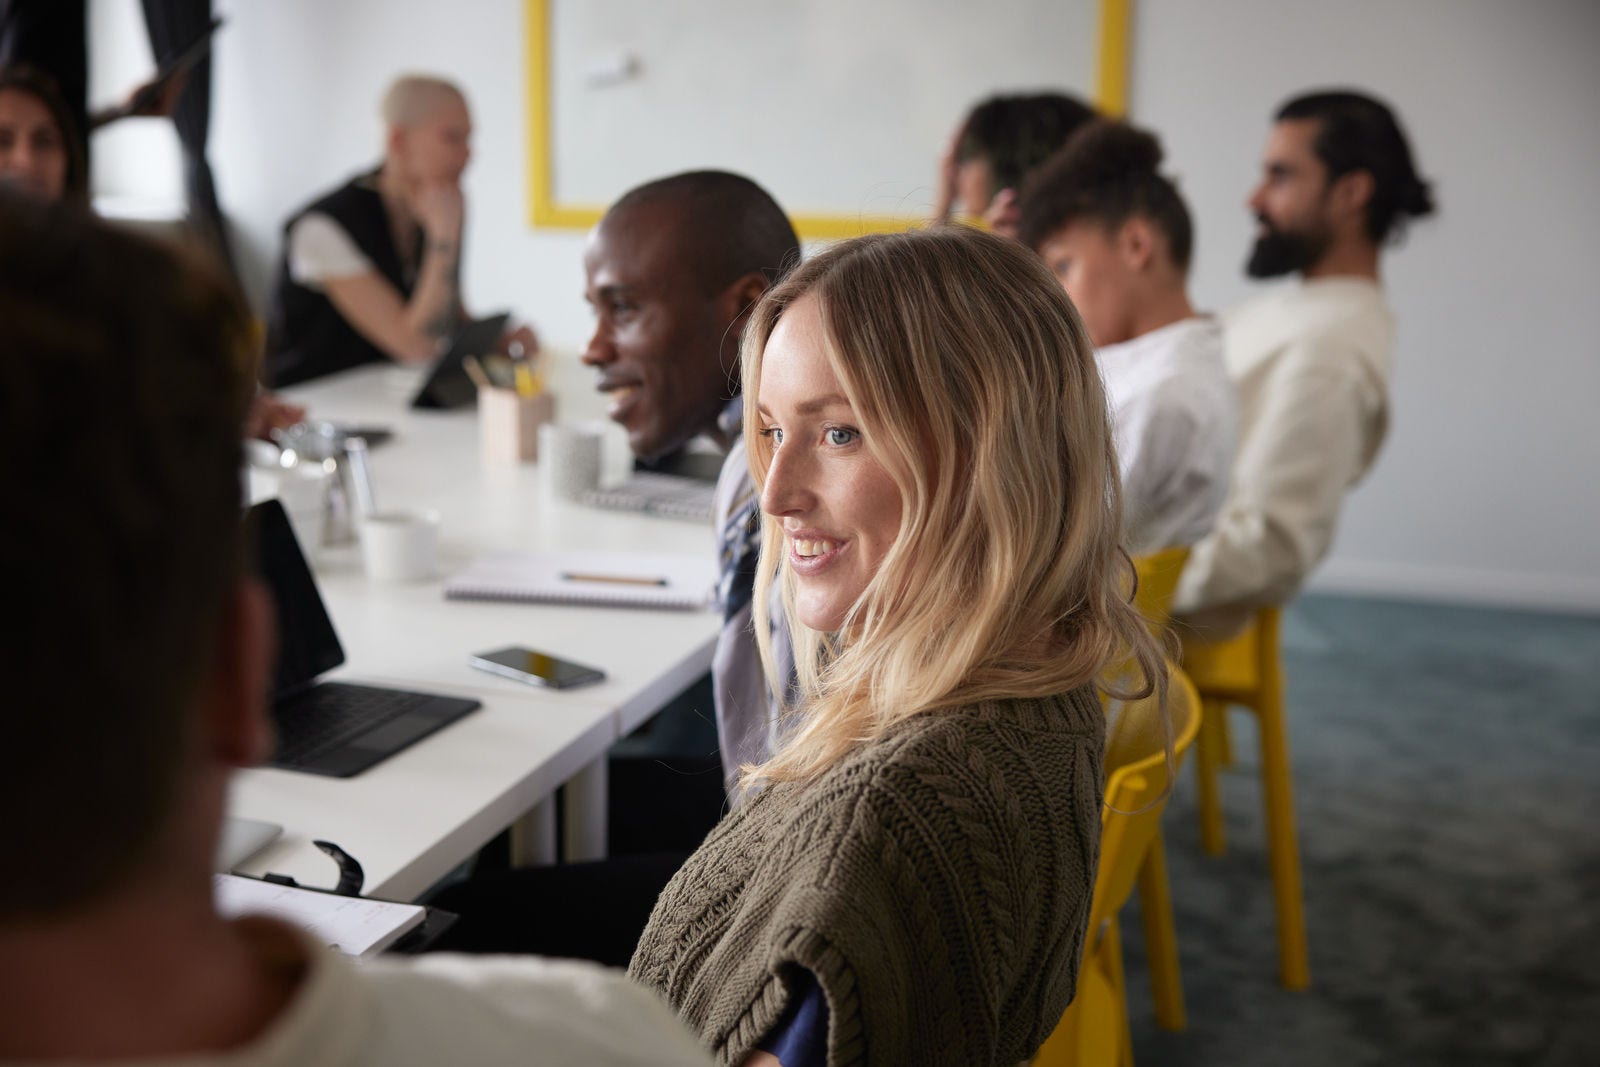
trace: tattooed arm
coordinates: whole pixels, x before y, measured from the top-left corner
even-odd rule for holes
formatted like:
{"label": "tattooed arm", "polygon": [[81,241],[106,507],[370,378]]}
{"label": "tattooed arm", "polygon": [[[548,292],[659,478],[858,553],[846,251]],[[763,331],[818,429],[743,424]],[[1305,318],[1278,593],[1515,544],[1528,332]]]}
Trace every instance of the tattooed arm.
{"label": "tattooed arm", "polygon": [[414,205],[422,230],[423,250],[416,284],[408,302],[376,269],[348,277],[327,279],[323,286],[330,301],[356,330],[400,363],[425,362],[435,356],[440,339],[450,334],[461,323],[460,263],[463,210],[462,195],[458,184],[442,184],[422,190]]}

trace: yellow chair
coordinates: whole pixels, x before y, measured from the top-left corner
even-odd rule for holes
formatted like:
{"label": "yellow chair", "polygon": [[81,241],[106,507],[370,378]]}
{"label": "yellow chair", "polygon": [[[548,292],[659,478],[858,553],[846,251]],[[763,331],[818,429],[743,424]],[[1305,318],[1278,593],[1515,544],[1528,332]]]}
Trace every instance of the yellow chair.
{"label": "yellow chair", "polygon": [[[1154,695],[1124,706],[1108,741],[1106,760],[1108,776],[1103,810],[1100,855],[1076,997],[1034,1060],[1035,1067],[1132,1065],[1132,1056],[1120,938],[1117,916],[1139,879],[1151,844],[1159,841],[1160,816],[1165,808],[1170,777],[1200,730],[1199,697],[1181,669],[1170,665],[1167,714],[1164,718]],[[1172,765],[1167,763],[1166,740],[1169,720],[1172,739]]]}
{"label": "yellow chair", "polygon": [[[1186,1029],[1186,1015],[1163,837],[1159,827],[1147,851],[1138,881],[1155,1020],[1158,1026],[1171,1032]],[[1177,546],[1133,558],[1138,583],[1133,601],[1157,639],[1165,637],[1179,580],[1190,553],[1189,546]]]}
{"label": "yellow chair", "polygon": [[1218,771],[1230,761],[1226,716],[1230,705],[1244,706],[1258,717],[1261,746],[1261,767],[1269,859],[1276,900],[1281,982],[1287,989],[1307,989],[1310,980],[1301,873],[1296,833],[1279,640],[1280,610],[1271,607],[1260,609],[1245,631],[1232,639],[1212,644],[1188,637],[1183,641],[1183,666],[1202,698],[1203,715],[1196,761],[1202,846],[1209,854],[1222,854],[1225,846]]}
{"label": "yellow chair", "polygon": [[1165,633],[1180,577],[1190,553],[1189,546],[1177,546],[1133,558],[1138,583],[1134,598],[1135,605],[1146,620],[1153,634],[1159,638]]}

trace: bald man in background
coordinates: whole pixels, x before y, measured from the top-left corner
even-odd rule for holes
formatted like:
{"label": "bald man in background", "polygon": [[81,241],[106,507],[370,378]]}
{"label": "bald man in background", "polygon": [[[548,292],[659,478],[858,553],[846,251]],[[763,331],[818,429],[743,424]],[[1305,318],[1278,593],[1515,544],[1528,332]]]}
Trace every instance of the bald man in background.
{"label": "bald man in background", "polygon": [[[450,950],[479,953],[523,952],[627,965],[662,888],[721,818],[735,786],[739,767],[769,754],[774,719],[751,625],[750,603],[757,556],[758,504],[744,449],[739,347],[750,310],[800,257],[800,242],[786,215],[764,188],[739,174],[705,169],[668,176],[631,189],[613,204],[589,236],[584,256],[585,290],[596,324],[581,359],[597,372],[596,388],[609,398],[609,417],[626,431],[635,460],[677,472],[686,453],[717,457],[722,466],[714,511],[724,617],[709,680],[696,683],[658,712],[642,730],[613,747],[608,766],[608,860],[505,871],[482,870],[442,893],[435,903],[462,916],[441,943]],[[773,634],[781,672],[787,634]],[[716,738],[708,737],[711,705],[715,704]]]}
{"label": "bald man in background", "polygon": [[[440,344],[466,321],[460,286],[464,205],[461,178],[471,155],[472,119],[463,93],[454,83],[428,75],[404,75],[389,86],[380,110],[386,127],[384,160],[376,170],[359,175],[295,213],[288,223],[270,311],[263,380],[278,388],[372,362],[425,363],[437,354]],[[502,339],[502,348],[515,340],[531,352],[536,346],[532,332],[524,326]]]}
{"label": "bald man in background", "polygon": [[[768,192],[746,177],[721,171],[694,171],[642,184],[619,198],[590,235],[585,255],[586,296],[596,316],[596,327],[582,360],[598,371],[597,388],[610,398],[609,416],[626,430],[636,459],[651,465],[668,461],[698,438],[723,456],[714,514],[721,568],[720,592],[725,622],[711,671],[724,782],[732,792],[741,764],[764,760],[770,752],[774,714],[750,626],[759,510],[743,446],[739,346],[749,312],[767,289],[800,260],[800,242],[786,215]],[[786,671],[787,639],[775,640],[781,670]]]}

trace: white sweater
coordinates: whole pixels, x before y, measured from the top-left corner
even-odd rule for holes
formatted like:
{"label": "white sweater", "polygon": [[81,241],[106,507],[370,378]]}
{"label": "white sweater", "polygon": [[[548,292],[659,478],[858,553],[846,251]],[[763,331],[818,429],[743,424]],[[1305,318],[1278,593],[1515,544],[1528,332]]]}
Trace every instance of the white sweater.
{"label": "white sweater", "polygon": [[1394,319],[1380,287],[1370,280],[1348,277],[1304,281],[1280,287],[1231,310],[1223,319],[1225,362],[1238,390],[1240,433],[1230,493],[1213,533],[1195,545],[1179,586],[1174,612],[1201,631],[1218,637],[1238,630],[1257,606],[1286,603],[1329,550],[1345,493],[1369,471],[1386,433]]}
{"label": "white sweater", "polygon": [[1102,347],[1096,352],[1112,413],[1123,487],[1124,543],[1134,556],[1196,542],[1211,531],[1226,496],[1236,440],[1235,393],[1223,363],[1221,327],[1210,316],[1186,318],[1124,342]]}
{"label": "white sweater", "polygon": [[443,954],[409,958],[385,957],[359,965],[314,942],[307,935],[275,921],[250,918],[238,924],[262,959],[289,967],[310,959],[290,1003],[262,1034],[243,1047],[220,1053],[117,1060],[118,1067],[436,1067],[447,1065],[708,1065],[709,1058],[656,994],[628,980],[624,974],[589,963],[521,957],[471,957]]}

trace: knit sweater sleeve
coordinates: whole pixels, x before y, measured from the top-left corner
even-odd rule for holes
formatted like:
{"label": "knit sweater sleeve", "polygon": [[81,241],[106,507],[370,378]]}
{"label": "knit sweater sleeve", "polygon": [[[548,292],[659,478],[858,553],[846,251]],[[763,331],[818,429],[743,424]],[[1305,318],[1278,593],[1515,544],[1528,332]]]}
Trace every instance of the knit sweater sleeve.
{"label": "knit sweater sleeve", "polygon": [[[682,907],[668,887],[634,962],[634,975],[663,990],[724,1064],[739,1064],[780,1016],[799,967],[814,974],[828,1002],[830,1064],[936,1062],[1015,1064],[1033,1054],[1074,994],[1098,845],[1102,736],[1094,697],[1076,692],[1058,702],[1018,701],[920,718],[859,760],[805,789],[772,796],[745,815],[758,822],[784,811],[783,829],[767,839],[727,928],[708,949],[684,929],[669,973],[648,966],[661,958],[654,937],[672,932],[661,912]],[[1064,714],[1080,728],[1061,729]]]}

